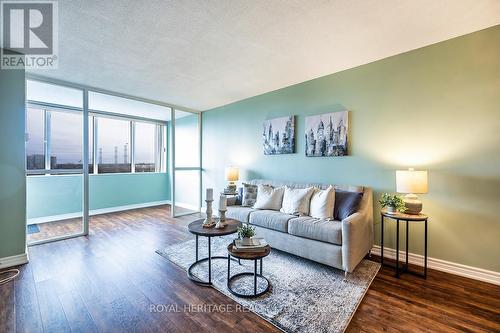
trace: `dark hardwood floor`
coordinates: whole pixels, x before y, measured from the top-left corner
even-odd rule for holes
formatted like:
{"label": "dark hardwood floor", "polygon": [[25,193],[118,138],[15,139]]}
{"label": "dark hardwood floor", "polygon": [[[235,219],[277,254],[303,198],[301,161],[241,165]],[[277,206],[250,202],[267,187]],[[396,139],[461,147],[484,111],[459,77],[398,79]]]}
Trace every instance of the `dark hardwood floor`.
{"label": "dark hardwood floor", "polygon": [[[30,263],[21,267],[21,276],[13,282],[0,286],[0,332],[98,332],[278,332],[276,328],[251,312],[243,311],[224,313],[219,305],[230,305],[236,309],[236,303],[213,289],[196,286],[186,278],[186,273],[175,265],[155,254],[154,250],[192,238],[185,226],[197,217],[192,215],[178,219],[168,218],[168,206],[156,207],[91,217],[89,237],[81,237],[37,246],[29,247]],[[500,287],[431,270],[427,280],[405,274],[398,281],[390,268],[381,268],[348,327],[347,332],[500,332]],[[191,311],[184,311],[187,305]]]}

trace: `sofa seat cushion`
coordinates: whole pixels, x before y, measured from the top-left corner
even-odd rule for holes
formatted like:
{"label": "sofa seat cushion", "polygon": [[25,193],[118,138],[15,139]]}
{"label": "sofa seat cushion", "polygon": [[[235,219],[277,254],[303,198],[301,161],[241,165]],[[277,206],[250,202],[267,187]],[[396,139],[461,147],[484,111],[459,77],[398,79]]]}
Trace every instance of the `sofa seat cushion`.
{"label": "sofa seat cushion", "polygon": [[288,229],[288,221],[296,217],[297,216],[282,213],[278,211],[270,210],[256,210],[250,214],[249,220],[250,224],[256,225],[264,228],[271,229],[286,233]]}
{"label": "sofa seat cushion", "polygon": [[234,206],[227,206],[226,217],[227,218],[234,219],[238,221],[243,222],[245,223],[249,221],[249,216],[251,212],[255,211],[254,209],[250,207]]}
{"label": "sofa seat cushion", "polygon": [[288,233],[297,236],[334,244],[338,245],[342,245],[342,222],[322,219],[313,218],[308,216],[306,217],[300,217],[289,220],[288,225]]}

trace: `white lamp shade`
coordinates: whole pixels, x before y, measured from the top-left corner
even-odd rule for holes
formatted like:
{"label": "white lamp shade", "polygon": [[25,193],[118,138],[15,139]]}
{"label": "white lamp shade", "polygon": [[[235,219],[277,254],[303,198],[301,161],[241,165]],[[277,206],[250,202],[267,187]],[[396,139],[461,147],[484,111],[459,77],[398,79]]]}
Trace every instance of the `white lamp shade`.
{"label": "white lamp shade", "polygon": [[412,169],[407,170],[396,170],[396,191],[399,193],[415,193],[413,194],[428,193],[428,176],[427,171],[416,171]]}
{"label": "white lamp shade", "polygon": [[225,170],[225,176],[227,181],[238,181],[239,177],[239,169],[236,167],[226,167]]}

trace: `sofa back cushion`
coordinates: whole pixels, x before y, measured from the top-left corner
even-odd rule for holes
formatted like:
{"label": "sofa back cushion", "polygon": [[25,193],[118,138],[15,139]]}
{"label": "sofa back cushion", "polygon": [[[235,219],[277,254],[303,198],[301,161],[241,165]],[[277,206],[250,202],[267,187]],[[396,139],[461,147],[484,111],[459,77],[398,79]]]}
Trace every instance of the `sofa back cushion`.
{"label": "sofa back cushion", "polygon": [[258,209],[274,210],[279,211],[282,205],[283,197],[285,188],[283,187],[275,188],[271,186],[267,185],[258,185],[257,192],[257,198],[253,208]]}
{"label": "sofa back cushion", "polygon": [[302,189],[310,187],[316,187],[320,189],[325,189],[329,187],[329,186],[333,186],[336,191],[339,190],[352,192],[363,193],[364,191],[364,186],[344,185],[340,185],[317,183],[300,183],[287,181],[283,181],[262,179],[254,179],[245,182],[252,185],[269,185],[275,187],[280,187],[287,186],[291,188],[302,188]]}
{"label": "sofa back cushion", "polygon": [[[319,183],[299,183],[287,181],[283,181],[262,179],[254,179],[246,182],[252,185],[268,185],[274,187],[288,186],[292,188],[296,188],[302,189],[310,187],[316,187],[320,189],[326,189],[330,186],[333,186],[335,193],[335,204],[333,216],[335,220],[341,220],[355,212],[360,208],[360,204],[363,198],[363,194],[366,188],[362,186],[346,185],[334,185]],[[371,206],[371,203],[367,204]]]}
{"label": "sofa back cushion", "polygon": [[308,215],[311,197],[314,191],[314,187],[310,187],[305,189],[294,189],[289,187],[285,187],[282,206],[280,210],[283,213],[300,216]]}
{"label": "sofa back cushion", "polygon": [[363,193],[359,193],[339,190],[335,190],[335,201],[334,216],[335,220],[341,221],[357,211],[363,196]]}

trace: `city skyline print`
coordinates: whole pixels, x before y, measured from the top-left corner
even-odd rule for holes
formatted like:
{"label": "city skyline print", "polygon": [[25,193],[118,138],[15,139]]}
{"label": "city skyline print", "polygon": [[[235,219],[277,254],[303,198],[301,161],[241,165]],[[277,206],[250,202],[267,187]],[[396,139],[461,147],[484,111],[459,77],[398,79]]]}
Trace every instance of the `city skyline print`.
{"label": "city skyline print", "polygon": [[286,116],[288,117],[283,117],[266,120],[263,124],[263,130],[262,134],[263,140],[263,149],[265,155],[290,154],[295,153],[295,116]]}
{"label": "city skyline print", "polygon": [[329,113],[311,116],[305,118],[305,155],[309,157],[340,156],[344,156],[348,155],[348,111],[343,111],[339,112]]}

